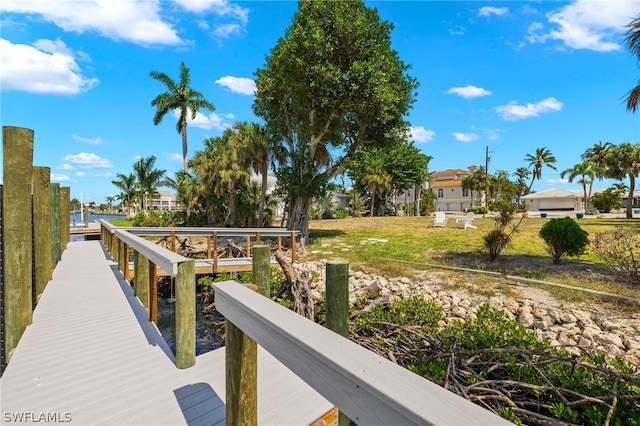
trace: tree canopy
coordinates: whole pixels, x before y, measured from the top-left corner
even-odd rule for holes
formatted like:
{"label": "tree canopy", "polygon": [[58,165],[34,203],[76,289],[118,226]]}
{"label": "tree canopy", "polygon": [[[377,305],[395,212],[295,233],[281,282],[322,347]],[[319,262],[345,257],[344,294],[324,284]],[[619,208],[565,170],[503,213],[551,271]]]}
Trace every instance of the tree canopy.
{"label": "tree canopy", "polygon": [[308,218],[311,202],[329,180],[337,175],[361,146],[380,145],[405,139],[409,127],[405,117],[414,100],[418,82],[407,74],[409,66],[400,60],[397,52],[391,48],[392,24],[380,19],[376,9],[366,7],[363,1],[300,1],[291,24],[267,57],[264,67],[256,71],[256,95],[253,107],[255,115],[263,118],[273,135],[281,141],[287,152],[287,159],[279,178],[279,185],[286,185],[285,192],[289,207],[288,228],[300,230],[306,239],[308,232]]}

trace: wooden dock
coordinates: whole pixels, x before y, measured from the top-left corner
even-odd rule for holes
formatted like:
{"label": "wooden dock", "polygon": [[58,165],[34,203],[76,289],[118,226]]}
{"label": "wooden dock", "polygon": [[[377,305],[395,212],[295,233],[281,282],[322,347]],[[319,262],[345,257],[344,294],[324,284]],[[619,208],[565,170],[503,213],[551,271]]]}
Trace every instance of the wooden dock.
{"label": "wooden dock", "polygon": [[[176,368],[173,354],[153,323],[149,322],[146,312],[99,241],[70,242],[34,312],[33,321],[22,337],[0,381],[1,424],[16,423],[20,417],[23,424],[43,424],[43,418],[83,425],[96,424],[208,425],[225,424],[225,353],[223,348],[197,356],[195,366],[182,370]],[[258,420],[261,425],[308,425],[333,408],[331,404],[264,350],[259,350]]]}

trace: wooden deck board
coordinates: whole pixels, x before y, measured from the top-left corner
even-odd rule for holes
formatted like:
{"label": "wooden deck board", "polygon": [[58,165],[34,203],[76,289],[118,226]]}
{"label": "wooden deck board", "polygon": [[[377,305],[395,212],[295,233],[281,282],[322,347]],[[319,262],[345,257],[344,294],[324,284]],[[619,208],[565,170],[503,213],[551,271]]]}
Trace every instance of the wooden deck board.
{"label": "wooden deck board", "polygon": [[[185,370],[175,368],[175,358],[153,323],[148,322],[146,312],[111,261],[107,259],[99,241],[82,241],[69,244],[34,313],[33,322],[26,330],[0,382],[1,422],[5,422],[6,413],[69,413],[72,423],[85,425],[96,424],[211,425],[224,423],[224,348],[197,356],[195,366]],[[330,404],[265,351],[259,349],[259,423],[266,425],[305,425],[316,419],[331,408]]]}

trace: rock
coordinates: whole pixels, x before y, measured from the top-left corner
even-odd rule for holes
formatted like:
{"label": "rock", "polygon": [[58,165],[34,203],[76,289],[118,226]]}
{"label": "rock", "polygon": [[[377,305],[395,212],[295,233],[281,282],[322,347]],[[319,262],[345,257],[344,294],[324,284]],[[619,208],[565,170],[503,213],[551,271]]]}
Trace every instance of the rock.
{"label": "rock", "polygon": [[577,343],[579,348],[589,348],[592,346],[592,342],[590,339],[583,336],[578,336],[578,341]]}
{"label": "rock", "polygon": [[535,309],[533,312],[534,317],[541,319],[546,316],[547,316],[548,311],[545,309]]}
{"label": "rock", "polygon": [[619,349],[624,349],[625,347],[620,337],[614,334],[610,333],[600,333],[593,336],[594,341],[606,346],[610,346],[612,345]]}
{"label": "rock", "polygon": [[629,350],[640,350],[640,341],[635,339],[630,338],[625,336],[623,339],[623,343],[626,349]]}
{"label": "rock", "polygon": [[532,326],[535,320],[535,318],[530,312],[524,311],[520,314],[520,315],[518,319],[519,322],[523,327],[528,328]]}
{"label": "rock", "polygon": [[606,330],[617,330],[623,328],[623,325],[617,322],[609,320],[606,320],[602,322],[602,328]]}
{"label": "rock", "polygon": [[451,311],[451,315],[455,317],[464,318],[467,316],[467,311],[463,308],[459,306],[454,306]]}
{"label": "rock", "polygon": [[566,324],[567,323],[573,323],[577,322],[577,318],[572,314],[568,312],[561,312],[559,315],[559,321]]}
{"label": "rock", "polygon": [[576,317],[577,320],[583,321],[587,320],[591,320],[591,313],[585,311],[574,309],[570,312]]}

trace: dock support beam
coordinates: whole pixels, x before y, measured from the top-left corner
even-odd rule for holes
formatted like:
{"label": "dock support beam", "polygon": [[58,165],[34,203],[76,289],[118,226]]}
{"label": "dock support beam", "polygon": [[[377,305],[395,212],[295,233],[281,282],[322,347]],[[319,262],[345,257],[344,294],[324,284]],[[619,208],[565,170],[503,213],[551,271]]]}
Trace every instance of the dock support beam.
{"label": "dock support beam", "polygon": [[52,246],[51,239],[51,215],[50,192],[50,168],[35,166],[33,169],[33,203],[35,207],[33,210],[34,241],[35,257],[33,260],[35,264],[36,296],[36,300],[43,292],[48,282],[52,277],[52,256],[50,252]]}
{"label": "dock support beam", "polygon": [[270,255],[271,253],[270,246],[266,245],[256,245],[253,247],[252,270],[252,283],[257,286],[257,292],[266,297],[270,297]]}
{"label": "dock support beam", "polygon": [[61,239],[61,254],[65,251],[70,240],[70,187],[60,187],[59,193],[60,201],[60,217]]}
{"label": "dock support beam", "polygon": [[34,131],[29,129],[3,125],[3,228],[4,277],[5,341],[5,354],[9,360],[25,329],[31,323],[32,317],[32,194]]}
{"label": "dock support beam", "polygon": [[178,272],[176,278],[176,305],[175,309],[176,323],[176,366],[180,369],[185,369],[195,365],[195,322],[196,318],[195,309],[195,263],[193,259],[189,260],[178,264]]}
{"label": "dock support beam", "polygon": [[138,252],[134,250],[134,294],[136,295],[148,312],[149,308],[149,263],[148,259]]}
{"label": "dock support beam", "polygon": [[61,258],[61,250],[60,207],[60,186],[57,182],[50,185],[50,205],[51,217],[50,215],[51,223],[51,246],[52,266],[54,269]]}
{"label": "dock support beam", "polygon": [[[326,271],[326,324],[327,328],[346,338],[349,338],[349,299],[348,284],[349,264],[345,260],[339,259],[327,260]],[[338,426],[348,426],[350,422],[349,418],[341,412],[339,412]]]}

